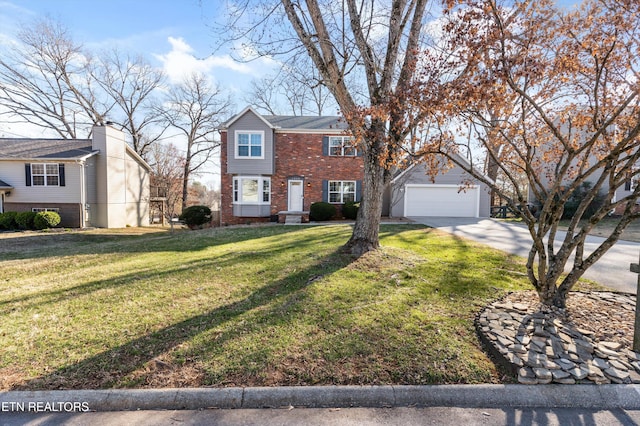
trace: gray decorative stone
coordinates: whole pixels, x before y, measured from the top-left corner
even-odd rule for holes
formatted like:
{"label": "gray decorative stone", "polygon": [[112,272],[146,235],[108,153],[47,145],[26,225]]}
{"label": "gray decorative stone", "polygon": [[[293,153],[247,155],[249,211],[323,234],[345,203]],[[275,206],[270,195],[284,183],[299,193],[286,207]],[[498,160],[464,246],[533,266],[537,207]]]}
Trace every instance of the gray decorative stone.
{"label": "gray decorative stone", "polygon": [[622,346],[620,343],[616,342],[603,341],[598,343],[598,347],[603,346],[603,347],[612,351],[618,351],[621,347]]}
{"label": "gray decorative stone", "polygon": [[479,333],[492,342],[492,346],[512,365],[518,367],[518,382],[526,384],[553,383],[571,384],[576,383],[640,383],[640,354],[629,350],[633,328],[633,316],[636,298],[628,295],[609,292],[572,293],[573,305],[567,310],[541,305],[534,292],[514,293],[493,304],[480,313],[476,324]]}
{"label": "gray decorative stone", "polygon": [[580,380],[585,378],[588,376],[588,372],[583,369],[576,367],[569,370],[568,371],[575,379]]}
{"label": "gray decorative stone", "polygon": [[614,368],[610,368],[606,370],[604,370],[604,372],[605,376],[614,382],[620,384],[624,383],[624,380],[630,377],[629,373],[625,371],[621,371]]}
{"label": "gray decorative stone", "polygon": [[610,368],[611,366],[608,362],[601,358],[595,357],[592,362],[595,366],[602,370]]}

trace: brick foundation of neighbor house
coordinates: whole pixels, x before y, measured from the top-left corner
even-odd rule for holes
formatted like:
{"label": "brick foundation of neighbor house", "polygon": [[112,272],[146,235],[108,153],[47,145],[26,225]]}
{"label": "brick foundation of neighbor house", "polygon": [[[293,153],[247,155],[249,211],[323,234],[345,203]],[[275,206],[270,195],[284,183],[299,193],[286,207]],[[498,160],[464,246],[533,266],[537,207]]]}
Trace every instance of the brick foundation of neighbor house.
{"label": "brick foundation of neighbor house", "polygon": [[77,228],[81,227],[81,205],[76,203],[12,203],[4,201],[4,211],[22,212],[29,211],[33,211],[33,209],[46,209],[48,210],[57,209],[57,213],[60,215],[61,221],[58,227],[69,228]]}

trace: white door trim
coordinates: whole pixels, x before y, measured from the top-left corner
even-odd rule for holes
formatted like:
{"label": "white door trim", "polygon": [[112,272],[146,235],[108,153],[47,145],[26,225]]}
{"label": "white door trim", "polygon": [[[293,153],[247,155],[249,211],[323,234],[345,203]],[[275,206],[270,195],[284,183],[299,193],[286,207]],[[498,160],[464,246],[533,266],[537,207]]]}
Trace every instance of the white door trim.
{"label": "white door trim", "polygon": [[303,211],[304,201],[304,188],[303,181],[298,179],[292,179],[288,181],[288,211]]}

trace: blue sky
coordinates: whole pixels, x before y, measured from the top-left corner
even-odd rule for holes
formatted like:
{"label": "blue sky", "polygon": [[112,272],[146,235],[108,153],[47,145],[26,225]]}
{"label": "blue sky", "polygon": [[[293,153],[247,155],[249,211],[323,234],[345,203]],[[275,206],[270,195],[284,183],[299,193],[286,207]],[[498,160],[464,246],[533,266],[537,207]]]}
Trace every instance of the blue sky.
{"label": "blue sky", "polygon": [[[172,82],[178,82],[186,75],[194,71],[206,74],[234,95],[237,110],[245,107],[244,97],[251,79],[276,71],[278,64],[273,60],[266,58],[251,62],[236,62],[229,56],[229,46],[216,50],[218,41],[214,32],[210,27],[215,18],[223,15],[227,0],[0,0],[0,45],[10,42],[22,26],[42,17],[48,16],[61,23],[70,30],[72,38],[93,51],[117,47],[122,52],[144,55],[155,66],[162,67]],[[572,5],[580,0],[557,0],[564,6]],[[14,134],[19,130],[13,126]],[[29,134],[19,136],[39,136]]]}
{"label": "blue sky", "polygon": [[171,81],[179,81],[181,77],[193,71],[203,72],[225,87],[241,96],[250,80],[276,68],[276,63],[268,59],[247,63],[235,62],[229,55],[229,51],[216,49],[217,40],[210,26],[214,18],[219,15],[225,2],[216,0],[103,0],[0,0],[0,43],[5,43],[14,38],[21,26],[41,17],[49,16],[69,29],[74,40],[93,50],[108,49],[115,47],[124,52],[144,55],[154,66],[163,67]]}

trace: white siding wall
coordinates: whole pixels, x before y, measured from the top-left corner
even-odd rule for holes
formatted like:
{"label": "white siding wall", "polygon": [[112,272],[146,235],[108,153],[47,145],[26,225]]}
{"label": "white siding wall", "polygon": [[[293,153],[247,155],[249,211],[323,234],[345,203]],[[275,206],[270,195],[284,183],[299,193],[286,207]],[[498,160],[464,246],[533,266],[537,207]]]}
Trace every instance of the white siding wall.
{"label": "white siding wall", "polygon": [[127,152],[125,160],[126,180],[126,196],[125,207],[126,225],[137,226],[149,226],[149,220],[150,179],[147,169],[140,164],[137,160]]}
{"label": "white siding wall", "polygon": [[123,133],[109,126],[96,126],[93,130],[93,148],[100,150],[95,166],[96,176],[96,203],[91,208],[91,221],[94,226],[113,228],[120,228],[128,225],[132,226],[147,225],[149,210],[149,176],[147,170],[127,151]]}
{"label": "white siding wall", "polygon": [[[30,203],[34,202],[43,203],[81,203],[80,180],[81,169],[80,165],[74,162],[64,162],[65,166],[65,186],[26,186],[25,175],[25,167],[26,161],[10,161],[2,160],[0,163],[0,170],[3,180],[8,184],[14,187],[10,196],[6,198],[5,202],[16,203]],[[46,163],[46,161],[37,161],[37,163]],[[61,163],[57,161],[54,163]]]}

